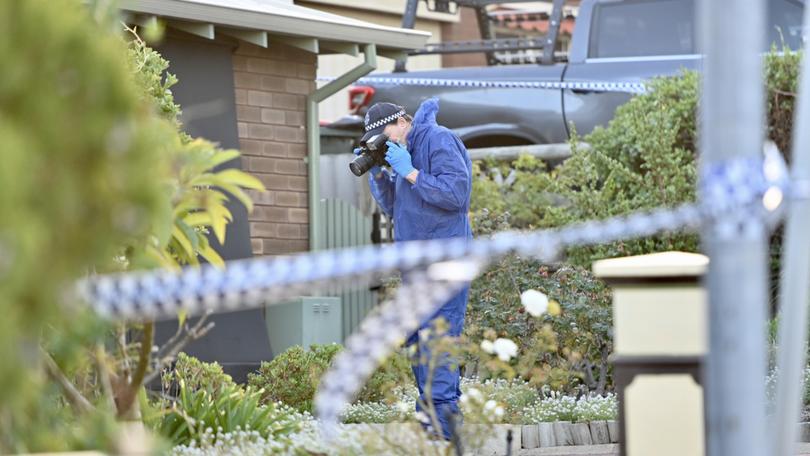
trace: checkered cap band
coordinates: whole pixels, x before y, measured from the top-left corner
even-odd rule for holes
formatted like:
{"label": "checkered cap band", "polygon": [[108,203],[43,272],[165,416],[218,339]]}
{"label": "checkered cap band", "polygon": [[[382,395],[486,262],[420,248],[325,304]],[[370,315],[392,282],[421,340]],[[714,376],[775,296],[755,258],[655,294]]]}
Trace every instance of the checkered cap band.
{"label": "checkered cap band", "polygon": [[383,118],[376,121],[368,125],[366,125],[365,130],[367,132],[382,126],[384,126],[397,119],[405,115],[406,114],[404,110],[400,110],[400,111],[396,113]]}

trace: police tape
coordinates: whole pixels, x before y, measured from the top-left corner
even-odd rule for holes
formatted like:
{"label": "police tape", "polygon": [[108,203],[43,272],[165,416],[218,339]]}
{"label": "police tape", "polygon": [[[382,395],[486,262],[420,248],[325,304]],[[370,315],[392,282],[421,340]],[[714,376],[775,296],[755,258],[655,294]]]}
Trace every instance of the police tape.
{"label": "police tape", "polygon": [[[541,81],[462,79],[457,79],[404,77],[368,77],[357,79],[356,84],[419,86],[469,88],[485,88],[508,89],[519,88],[530,89],[573,90],[585,92],[614,92],[636,94],[646,93],[647,89],[646,83],[632,82],[585,81]],[[332,77],[319,77],[316,81],[325,82],[330,82],[336,79]]]}
{"label": "police tape", "polygon": [[563,249],[570,246],[599,244],[618,240],[651,236],[663,232],[690,231],[710,224],[717,235],[731,238],[741,229],[751,232],[761,230],[778,219],[784,198],[808,198],[808,184],[794,188],[787,175],[787,168],[778,152],[766,151],[765,159],[739,159],[707,166],[701,179],[701,201],[697,203],[577,224],[554,230],[501,233],[486,239],[455,239],[404,242],[381,247],[371,246],[269,259],[261,258],[229,262],[224,270],[208,265],[176,272],[160,270],[98,276],[81,280],[76,291],[98,314],[117,320],[173,318],[182,310],[192,315],[204,312],[222,312],[276,303],[304,293],[327,291],[334,285],[366,283],[372,278],[398,270],[409,274],[409,281],[401,288],[393,301],[384,304],[361,324],[359,331],[347,340],[347,349],[340,354],[323,381],[316,400],[318,415],[327,430],[335,426],[341,410],[359,390],[378,362],[461,287],[474,278],[483,266],[513,252],[543,260],[551,260]]}

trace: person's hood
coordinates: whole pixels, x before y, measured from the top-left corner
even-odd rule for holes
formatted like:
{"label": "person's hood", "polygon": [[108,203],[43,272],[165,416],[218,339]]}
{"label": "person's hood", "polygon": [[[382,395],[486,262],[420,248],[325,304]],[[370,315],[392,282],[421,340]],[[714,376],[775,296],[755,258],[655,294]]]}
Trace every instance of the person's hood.
{"label": "person's hood", "polygon": [[438,98],[431,98],[424,101],[417,110],[413,118],[412,129],[407,138],[408,147],[414,147],[419,143],[424,132],[430,128],[437,125],[436,117],[439,110]]}

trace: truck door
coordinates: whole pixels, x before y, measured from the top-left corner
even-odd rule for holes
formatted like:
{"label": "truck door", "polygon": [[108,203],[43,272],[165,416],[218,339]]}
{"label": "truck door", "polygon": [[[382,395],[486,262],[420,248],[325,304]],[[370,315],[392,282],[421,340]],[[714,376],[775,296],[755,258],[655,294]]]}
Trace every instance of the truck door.
{"label": "truck door", "polygon": [[[564,75],[564,82],[600,81],[607,82],[641,82],[657,76],[673,76],[685,70],[699,70],[701,63],[697,42],[696,3],[692,0],[587,0],[583,3],[574,34],[571,61]],[[629,99],[631,94],[582,90],[563,90],[563,109],[567,127],[572,121],[579,134],[586,134],[598,125],[605,125],[613,116],[615,109]],[[783,44],[792,49],[798,49],[802,43],[802,2],[798,0],[772,0],[767,3],[767,41],[765,51],[773,44],[779,47]]]}
{"label": "truck door", "polygon": [[[696,53],[696,37],[693,0],[631,0],[618,2],[592,2],[592,8],[583,7],[577,20],[572,47],[580,50],[579,55],[572,53],[572,59],[564,76],[564,82],[628,82],[639,83],[656,76],[674,75],[685,69],[696,70],[701,58]],[[565,89],[563,93],[563,107],[567,128],[572,122],[579,134],[588,134],[596,125],[605,125],[613,116],[616,108],[630,99],[631,94],[616,92],[603,92]]]}

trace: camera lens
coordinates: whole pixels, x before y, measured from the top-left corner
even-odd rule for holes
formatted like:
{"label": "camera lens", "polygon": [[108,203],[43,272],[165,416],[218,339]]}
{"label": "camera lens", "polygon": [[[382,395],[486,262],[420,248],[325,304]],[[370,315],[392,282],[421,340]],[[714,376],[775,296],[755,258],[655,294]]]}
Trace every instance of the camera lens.
{"label": "camera lens", "polygon": [[365,173],[369,170],[374,166],[374,160],[372,156],[367,152],[363,152],[354,159],[349,165],[350,171],[355,175],[359,177]]}

